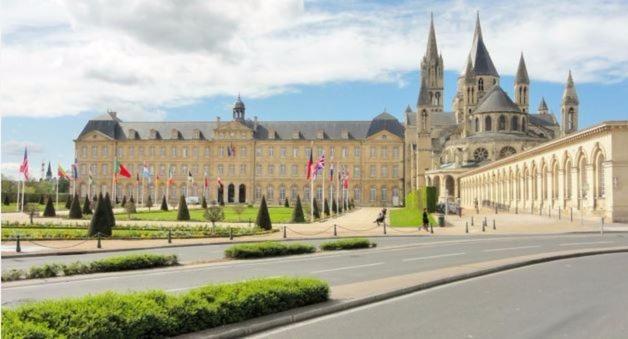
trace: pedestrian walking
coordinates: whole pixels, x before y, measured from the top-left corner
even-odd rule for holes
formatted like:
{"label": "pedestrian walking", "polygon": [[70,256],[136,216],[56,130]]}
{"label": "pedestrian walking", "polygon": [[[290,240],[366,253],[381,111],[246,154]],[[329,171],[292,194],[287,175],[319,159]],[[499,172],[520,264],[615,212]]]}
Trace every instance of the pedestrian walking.
{"label": "pedestrian walking", "polygon": [[422,216],[422,226],[427,232],[428,230],[429,222],[429,218],[428,213],[426,208],[424,208]]}

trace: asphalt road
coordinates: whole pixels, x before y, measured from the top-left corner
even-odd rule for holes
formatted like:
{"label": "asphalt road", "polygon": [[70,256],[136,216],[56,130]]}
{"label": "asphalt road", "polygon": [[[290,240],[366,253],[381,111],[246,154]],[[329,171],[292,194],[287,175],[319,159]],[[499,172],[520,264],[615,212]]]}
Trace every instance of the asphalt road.
{"label": "asphalt road", "polygon": [[333,286],[437,269],[452,266],[516,256],[580,248],[628,246],[628,237],[622,234],[607,234],[603,238],[598,235],[582,235],[494,237],[456,239],[442,238],[427,240],[423,238],[407,238],[408,243],[384,246],[372,249],[246,261],[234,261],[196,266],[125,272],[55,279],[51,281],[25,285],[2,284],[2,306],[9,306],[27,301],[68,296],[76,296],[111,290],[123,292],[158,288],[173,292],[183,291],[209,283],[216,282],[236,281],[250,278],[286,275],[299,276],[314,276],[326,280]]}
{"label": "asphalt road", "polygon": [[540,264],[450,284],[319,318],[259,334],[255,338],[586,338],[628,338],[628,253],[584,257]]}

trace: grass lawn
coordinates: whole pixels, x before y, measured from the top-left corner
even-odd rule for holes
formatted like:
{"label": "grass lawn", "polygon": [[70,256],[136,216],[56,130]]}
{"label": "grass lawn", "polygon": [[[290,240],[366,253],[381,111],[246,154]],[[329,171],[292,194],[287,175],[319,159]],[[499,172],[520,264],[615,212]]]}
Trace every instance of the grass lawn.
{"label": "grass lawn", "polygon": [[[0,204],[0,211],[3,213],[17,212],[17,205],[16,203],[12,203],[8,205]],[[57,211],[66,210],[65,205],[65,201],[60,201],[58,205],[55,205],[55,211]],[[38,206],[39,210],[39,211],[43,212],[45,208],[45,205],[41,205],[37,203],[34,203]]]}
{"label": "grass lawn", "polygon": [[[146,211],[141,211],[131,216],[133,220],[160,221],[177,221],[177,209],[171,209],[168,211],[161,211],[158,207],[150,212]],[[222,222],[248,222],[249,218],[253,224],[256,219],[258,211],[258,207],[246,207],[241,215],[237,215],[232,206],[227,206],[224,208],[225,220]],[[292,215],[292,208],[278,207],[268,207],[272,223],[283,223],[290,222]],[[201,209],[190,209],[190,221],[206,221],[203,216],[205,210]],[[128,220],[128,214],[120,212],[116,214],[116,220]]]}
{"label": "grass lawn", "polygon": [[[404,208],[400,209],[390,210],[390,220],[391,226],[396,227],[418,227],[422,225],[422,217],[421,213],[417,210],[413,210],[408,208]],[[435,218],[432,214],[428,214],[429,220],[431,225],[437,226],[437,222]]]}

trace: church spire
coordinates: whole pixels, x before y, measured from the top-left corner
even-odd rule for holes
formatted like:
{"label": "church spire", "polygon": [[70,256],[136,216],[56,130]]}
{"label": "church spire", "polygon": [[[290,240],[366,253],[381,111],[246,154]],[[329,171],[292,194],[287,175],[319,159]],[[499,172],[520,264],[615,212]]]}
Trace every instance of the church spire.
{"label": "church spire", "polygon": [[431,14],[430,23],[430,27],[427,44],[426,52],[425,57],[429,59],[438,59],[439,55],[438,54],[435,31],[434,27],[433,14],[432,12]]}
{"label": "church spire", "polygon": [[549,112],[549,110],[545,100],[543,96],[542,98],[538,108],[538,112],[541,114],[548,114]]}
{"label": "church spire", "polygon": [[571,72],[570,70],[567,81],[563,95],[561,106],[561,114],[562,122],[561,127],[564,135],[569,134],[574,132],[578,130],[579,110],[579,102]]}
{"label": "church spire", "polygon": [[568,77],[565,89],[563,95],[563,103],[566,104],[573,104],[578,105],[579,103],[578,96],[576,91],[574,82],[572,76],[571,70],[569,70],[569,72]]}
{"label": "church spire", "polygon": [[515,83],[524,84],[529,84],[529,79],[527,70],[525,62],[523,55],[523,53],[521,53],[517,72],[516,77]]}
{"label": "church spire", "polygon": [[490,76],[499,77],[491,58],[485,45],[483,39],[479,15],[479,10],[476,17],[476,22],[472,45],[469,55],[471,59],[473,65],[473,69],[476,75],[486,75]]}

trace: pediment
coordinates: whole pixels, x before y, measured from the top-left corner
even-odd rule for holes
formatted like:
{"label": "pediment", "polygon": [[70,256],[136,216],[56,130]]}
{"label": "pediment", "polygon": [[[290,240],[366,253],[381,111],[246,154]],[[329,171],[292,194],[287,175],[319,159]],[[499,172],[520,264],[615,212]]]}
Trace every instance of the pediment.
{"label": "pediment", "polygon": [[95,130],[87,133],[86,133],[79,138],[78,139],[78,140],[83,141],[110,141],[114,139],[105,134],[99,131]]}
{"label": "pediment", "polygon": [[244,124],[238,121],[231,121],[229,122],[221,123],[214,131],[214,138],[217,139],[253,139],[253,130]]}
{"label": "pediment", "polygon": [[367,140],[385,141],[389,140],[398,141],[402,141],[402,139],[398,136],[386,130],[382,130],[368,137],[367,136]]}

